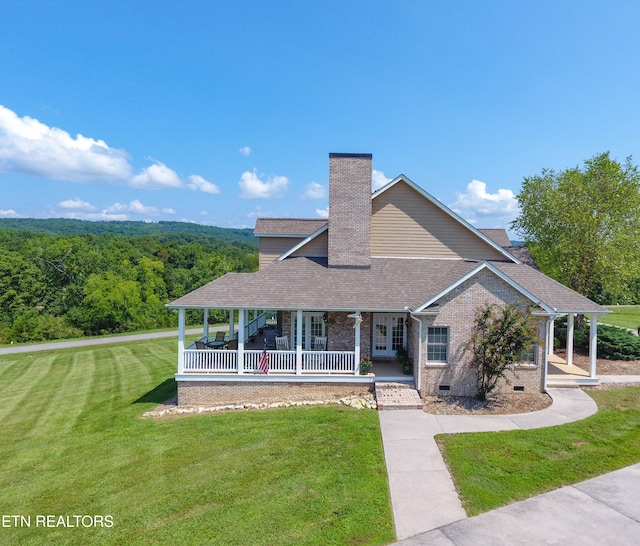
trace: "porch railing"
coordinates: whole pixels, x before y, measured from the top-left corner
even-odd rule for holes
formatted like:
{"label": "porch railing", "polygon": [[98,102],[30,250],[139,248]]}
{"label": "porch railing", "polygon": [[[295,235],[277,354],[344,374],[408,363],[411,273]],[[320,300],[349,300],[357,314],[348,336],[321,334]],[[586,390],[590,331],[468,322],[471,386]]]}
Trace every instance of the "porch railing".
{"label": "porch railing", "polygon": [[[269,369],[269,373],[277,373],[296,374],[296,351],[268,351],[269,359],[268,363]],[[247,350],[244,354],[244,366],[243,371],[248,373],[257,372],[261,372],[259,368],[259,361],[264,351],[254,350]]]}
{"label": "porch railing", "polygon": [[[238,373],[238,352],[234,350],[207,350],[194,349],[190,347],[184,350],[183,373]],[[302,351],[301,371],[302,375],[309,374],[327,375],[334,374],[355,374],[355,353],[351,351]],[[269,358],[269,374],[297,374],[296,351],[282,351],[272,350],[268,352]],[[243,373],[263,373],[259,366],[259,362],[263,352],[259,350],[244,350]]]}
{"label": "porch railing", "polygon": [[244,339],[249,339],[257,335],[260,329],[265,327],[267,323],[268,316],[266,312],[263,312],[245,326],[245,335]]}
{"label": "porch railing", "polygon": [[207,350],[185,349],[184,354],[183,369],[184,373],[192,373],[203,372],[214,373],[237,372],[237,352],[228,350]]}

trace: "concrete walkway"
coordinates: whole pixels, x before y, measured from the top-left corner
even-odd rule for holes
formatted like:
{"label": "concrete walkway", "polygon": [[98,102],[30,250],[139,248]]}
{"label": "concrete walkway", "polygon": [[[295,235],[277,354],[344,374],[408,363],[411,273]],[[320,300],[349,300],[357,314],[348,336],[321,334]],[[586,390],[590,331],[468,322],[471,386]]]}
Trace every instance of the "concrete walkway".
{"label": "concrete walkway", "polygon": [[574,485],[565,487],[519,502],[412,537],[397,543],[404,546],[428,545],[433,546],[503,546],[526,545],[601,546],[605,545],[626,546],[638,546],[640,540],[640,463]]}
{"label": "concrete walkway", "polygon": [[[379,414],[397,538],[401,540],[414,537],[402,544],[519,544],[529,543],[528,531],[518,522],[512,521],[508,524],[524,543],[504,527],[505,542],[500,542],[492,535],[474,537],[467,542],[456,542],[444,537],[454,536],[452,524],[465,525],[464,532],[473,534],[469,523],[489,514],[467,519],[449,474],[434,439],[435,434],[446,433],[492,431],[538,428],[563,424],[586,418],[598,411],[595,402],[580,389],[548,389],[554,403],[549,408],[531,413],[497,416],[439,415],[426,414],[422,410],[384,411]],[[545,528],[552,528],[546,523],[550,517],[557,517],[557,525],[565,524],[568,512],[578,513],[573,500],[554,511],[544,513]],[[623,376],[625,382],[640,382],[639,376]],[[634,499],[640,500],[640,468],[638,468],[638,494]],[[490,513],[515,509],[510,506]],[[566,541],[557,542],[550,536],[553,543],[574,544]],[[558,496],[558,491],[541,496]],[[540,528],[540,519],[532,526]],[[433,533],[427,533],[438,528],[444,529]]]}

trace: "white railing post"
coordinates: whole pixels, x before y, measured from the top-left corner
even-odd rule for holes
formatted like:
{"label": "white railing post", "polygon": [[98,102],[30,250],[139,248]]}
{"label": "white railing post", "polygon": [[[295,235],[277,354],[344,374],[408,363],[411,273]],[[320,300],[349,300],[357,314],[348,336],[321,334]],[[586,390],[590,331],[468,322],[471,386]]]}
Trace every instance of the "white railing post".
{"label": "white railing post", "polygon": [[237,361],[237,373],[242,374],[244,370],[244,353],[245,331],[245,320],[246,310],[239,310],[238,315],[238,338]]}
{"label": "white railing post", "polygon": [[208,321],[209,317],[209,309],[204,309],[203,319],[204,323],[203,330],[204,332],[204,336],[208,342],[209,330],[209,325]]}
{"label": "white railing post", "polygon": [[185,343],[185,310],[182,308],[179,309],[178,324],[178,373],[184,373]]}
{"label": "white railing post", "polygon": [[302,314],[302,310],[297,310],[296,345],[296,374],[301,376],[302,372],[302,322],[303,318]]}

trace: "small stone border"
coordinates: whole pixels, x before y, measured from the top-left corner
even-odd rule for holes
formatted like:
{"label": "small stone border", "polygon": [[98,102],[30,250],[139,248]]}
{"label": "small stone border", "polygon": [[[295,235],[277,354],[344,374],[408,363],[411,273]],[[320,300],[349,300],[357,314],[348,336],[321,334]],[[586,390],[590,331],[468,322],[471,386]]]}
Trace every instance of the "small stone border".
{"label": "small stone border", "polygon": [[143,414],[143,418],[158,418],[170,416],[186,415],[234,411],[263,410],[281,408],[303,406],[331,405],[331,404],[342,405],[356,409],[377,409],[377,405],[374,395],[370,394],[360,396],[356,395],[335,399],[317,400],[287,401],[252,403],[232,404],[216,406],[178,406],[177,401],[175,397],[157,408]]}

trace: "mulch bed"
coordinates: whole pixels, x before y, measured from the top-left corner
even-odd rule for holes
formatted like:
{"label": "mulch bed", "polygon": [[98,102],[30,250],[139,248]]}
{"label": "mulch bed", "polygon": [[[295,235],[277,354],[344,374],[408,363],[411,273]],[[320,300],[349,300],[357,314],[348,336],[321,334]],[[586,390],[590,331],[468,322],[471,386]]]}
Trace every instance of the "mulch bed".
{"label": "mulch bed", "polygon": [[[552,399],[545,393],[520,393],[518,394],[497,394],[492,396],[486,401],[480,401],[470,397],[442,396],[424,396],[424,411],[431,414],[442,415],[498,415],[524,413],[544,409],[552,403]],[[597,375],[640,375],[640,360],[631,361],[607,360],[597,358]],[[589,371],[589,356],[584,354],[574,352],[573,364],[585,370]],[[606,390],[620,388],[620,383],[616,384],[603,384],[593,387],[585,387],[585,389]],[[566,359],[566,350],[555,350],[555,354]]]}

